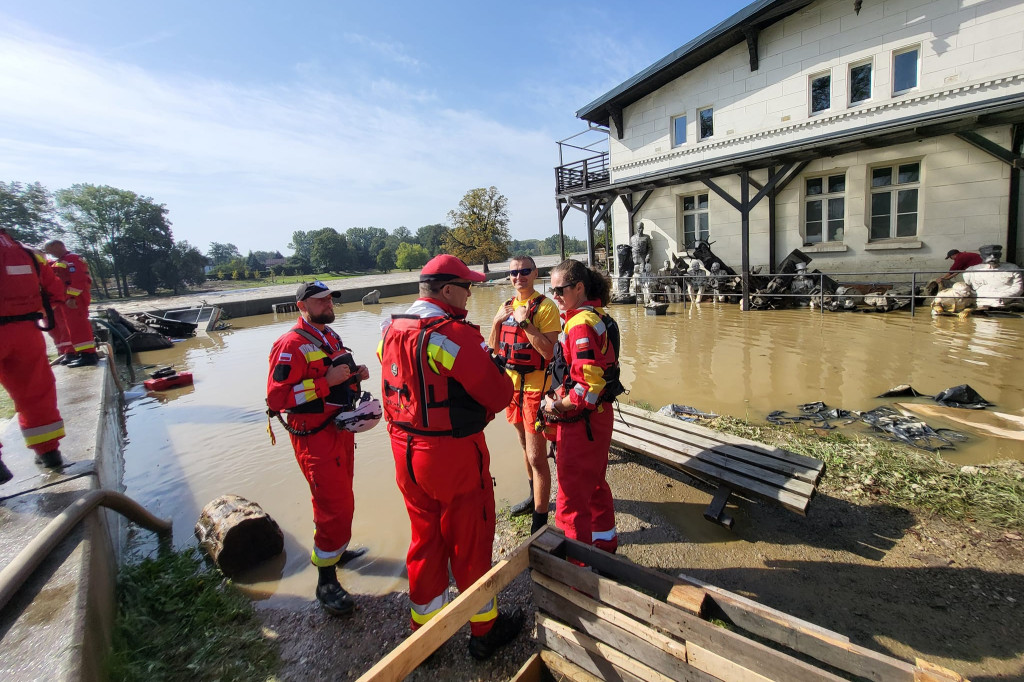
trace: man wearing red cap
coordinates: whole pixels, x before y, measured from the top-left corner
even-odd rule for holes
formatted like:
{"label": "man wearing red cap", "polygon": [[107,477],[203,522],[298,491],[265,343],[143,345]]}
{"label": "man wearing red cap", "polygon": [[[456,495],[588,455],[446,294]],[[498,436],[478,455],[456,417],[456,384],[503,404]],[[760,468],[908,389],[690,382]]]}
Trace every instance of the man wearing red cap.
{"label": "man wearing red cap", "polygon": [[[416,629],[437,614],[449,601],[449,566],[460,592],[466,590],[490,568],[495,524],[495,502],[483,427],[512,401],[512,381],[487,351],[478,327],[465,321],[472,283],[484,281],[485,275],[470,270],[462,260],[450,255],[438,255],[426,264],[420,274],[420,297],[403,315],[395,315],[385,323],[378,353],[382,363],[384,411],[391,437],[398,486],[403,494],[411,524],[411,541],[407,556],[412,628]],[[494,598],[472,617],[469,650],[474,659],[485,660],[499,647],[513,640],[522,627],[523,614],[499,612]]]}
{"label": "man wearing red cap", "polygon": [[[65,434],[63,421],[58,410],[55,380],[47,358],[46,346],[39,323],[45,316],[52,325],[52,314],[44,315],[44,307],[64,301],[64,288],[47,266],[43,256],[28,249],[15,240],[0,227],[0,333],[4,341],[0,344],[0,382],[13,400],[26,445],[36,453],[36,462],[54,469],[64,463],[57,445]],[[0,459],[0,484],[10,480],[13,475]]]}
{"label": "man wearing red cap", "polygon": [[295,295],[300,317],[294,327],[276,341],[269,357],[270,373],[267,386],[267,402],[270,414],[288,413],[287,426],[297,461],[310,487],[315,528],[311,560],[319,572],[316,598],[330,615],[343,616],[353,612],[355,603],[338,581],[335,567],[365,553],[366,549],[348,551],[354,507],[353,485],[354,469],[354,433],[337,425],[335,417],[359,398],[358,382],[370,377],[366,365],[356,365],[337,333],[328,326],[335,318],[333,303],[341,294],[316,281],[299,285]]}
{"label": "man wearing red cap", "polygon": [[946,281],[954,277],[972,266],[982,264],[982,258],[980,253],[972,252],[962,252],[956,249],[952,249],[947,252],[946,259],[954,260],[947,273],[938,279],[941,281]]}
{"label": "man wearing red cap", "polygon": [[50,240],[43,245],[43,251],[53,259],[50,264],[56,276],[65,285],[66,304],[55,306],[56,326],[50,333],[61,356],[61,363],[71,367],[92,366],[97,364],[98,360],[93,332],[89,318],[90,292],[92,282],[86,262],[77,254],[68,251],[64,243],[59,240]]}

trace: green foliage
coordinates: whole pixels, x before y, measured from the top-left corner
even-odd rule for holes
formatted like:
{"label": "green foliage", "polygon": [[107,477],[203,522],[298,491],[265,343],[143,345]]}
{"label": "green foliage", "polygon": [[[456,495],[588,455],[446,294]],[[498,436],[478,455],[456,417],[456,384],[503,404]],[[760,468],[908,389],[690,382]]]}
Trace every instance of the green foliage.
{"label": "green foliage", "polygon": [[349,262],[349,247],[346,237],[332,228],[324,228],[316,232],[314,237],[311,252],[311,263],[314,269],[320,271],[337,272],[345,268]]}
{"label": "green foliage", "polygon": [[206,279],[205,268],[208,259],[197,248],[192,246],[186,240],[173,245],[166,257],[157,264],[155,269],[162,286],[172,290],[175,295],[179,294],[179,289],[183,286],[202,284]]}
{"label": "green foliage", "polygon": [[345,234],[352,252],[355,268],[366,270],[375,268],[377,257],[382,249],[385,248],[389,235],[385,229],[373,227],[354,227],[347,230]]}
{"label": "green foliage", "polygon": [[236,259],[241,258],[241,254],[235,245],[230,243],[224,244],[212,242],[209,249],[207,256],[212,266],[217,266],[224,265]]}
{"label": "green foliage", "polygon": [[482,262],[486,272],[488,262],[505,260],[508,256],[508,251],[511,239],[508,227],[509,219],[507,207],[508,200],[492,185],[490,188],[478,188],[468,191],[460,202],[458,208],[449,212],[448,217],[452,227],[444,236],[444,250],[470,263]]}
{"label": "green foliage", "polygon": [[265,636],[251,603],[232,586],[216,569],[203,564],[195,547],[155,559],[147,559],[136,565],[122,567],[117,586],[117,615],[109,664],[109,679],[126,681],[177,680],[188,682],[211,680],[249,680],[268,679],[280,665],[274,644]]}
{"label": "green foliage", "polygon": [[423,246],[418,244],[403,243],[399,245],[396,254],[396,265],[399,269],[410,270],[418,270],[424,266],[429,259],[429,255],[427,251]]}
{"label": "green foliage", "polygon": [[26,185],[16,182],[5,183],[0,180],[0,227],[5,229],[16,239],[26,244],[38,246],[47,239],[61,236],[65,230],[55,221],[55,210],[52,197],[48,190],[38,182]]}
{"label": "green foliage", "polygon": [[376,258],[376,265],[379,270],[386,273],[395,268],[396,264],[396,257],[395,252],[391,249],[387,247],[381,249]]}

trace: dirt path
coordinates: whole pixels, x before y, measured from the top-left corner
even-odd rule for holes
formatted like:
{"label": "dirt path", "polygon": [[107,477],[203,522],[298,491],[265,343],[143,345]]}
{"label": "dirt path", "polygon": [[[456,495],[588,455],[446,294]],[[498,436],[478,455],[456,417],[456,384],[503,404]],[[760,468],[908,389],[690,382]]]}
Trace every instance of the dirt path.
{"label": "dirt path", "polygon": [[[608,478],[615,495],[621,554],[640,564],[672,574],[686,573],[849,636],[855,643],[910,661],[919,656],[978,681],[1024,679],[1024,542],[1017,533],[986,532],[933,519],[918,518],[904,509],[847,501],[827,489],[816,497],[806,518],[769,506],[744,502],[730,510],[736,520],[734,533],[704,521],[701,514],[711,495],[686,483],[686,478],[664,467],[648,468],[629,458],[612,456]],[[360,611],[349,621],[330,620],[312,602],[296,610],[276,609],[260,610],[266,624],[279,637],[284,663],[280,679],[356,678],[407,635],[408,611],[404,593],[379,597],[358,597]],[[471,661],[465,647],[468,630],[464,629],[410,676],[410,680],[508,680],[538,647],[530,631],[485,664]],[[533,614],[528,578],[524,573],[499,598],[502,608],[518,606]],[[500,518],[494,558],[516,547],[527,535]]]}

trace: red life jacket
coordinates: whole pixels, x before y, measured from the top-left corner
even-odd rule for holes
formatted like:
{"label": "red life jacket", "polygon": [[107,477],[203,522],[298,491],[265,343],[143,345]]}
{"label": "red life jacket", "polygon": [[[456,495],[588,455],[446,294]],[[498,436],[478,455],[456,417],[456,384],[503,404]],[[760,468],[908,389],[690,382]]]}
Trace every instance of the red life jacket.
{"label": "red life jacket", "polygon": [[[530,342],[524,330],[520,328],[513,316],[509,316],[502,324],[499,331],[497,355],[504,359],[506,369],[510,369],[523,374],[545,369],[548,363],[545,359]],[[534,298],[528,305],[526,318],[532,322],[541,303],[547,298],[543,294]],[[510,305],[514,299],[509,299],[504,305]]]}
{"label": "red life jacket", "polygon": [[381,352],[383,393],[382,400],[384,413],[389,423],[409,433],[420,435],[464,437],[483,431],[489,416],[484,407],[470,397],[462,385],[450,377],[441,375],[431,368],[428,346],[433,332],[442,332],[445,326],[467,323],[448,316],[422,318],[415,315],[393,315],[382,341]]}
{"label": "red life jacket", "polygon": [[[0,325],[22,321],[47,319],[48,323],[44,330],[52,329],[52,310],[50,306],[49,293],[43,288],[45,260],[20,244],[4,230],[0,229]],[[47,275],[53,280],[52,274]]]}

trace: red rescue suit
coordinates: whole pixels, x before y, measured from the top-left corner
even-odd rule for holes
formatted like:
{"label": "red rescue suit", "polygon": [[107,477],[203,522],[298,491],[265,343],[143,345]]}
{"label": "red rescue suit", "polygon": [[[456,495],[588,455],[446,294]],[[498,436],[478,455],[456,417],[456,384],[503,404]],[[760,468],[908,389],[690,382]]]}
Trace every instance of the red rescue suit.
{"label": "red rescue suit", "polygon": [[0,348],[0,381],[11,397],[17,410],[19,424],[27,446],[39,454],[55,450],[64,434],[64,426],[57,405],[57,396],[54,376],[49,364],[45,343],[39,323],[44,317],[43,295],[54,304],[64,302],[64,288],[47,266],[44,257],[29,251],[0,227],[0,334],[3,338]]}
{"label": "red rescue suit", "polygon": [[560,353],[556,353],[556,361],[560,363],[559,354],[564,360],[565,377],[558,391],[560,396],[568,396],[575,409],[562,415],[563,420],[557,423],[557,453],[556,463],[558,482],[555,520],[567,536],[595,546],[609,552],[615,552],[618,543],[612,494],[605,478],[613,426],[612,401],[619,391],[617,352],[597,302],[589,301],[579,308],[563,313],[564,326],[559,338]]}
{"label": "red rescue suit", "polygon": [[[411,539],[407,560],[412,628],[425,624],[448,603],[449,565],[459,590],[466,590],[490,568],[495,524],[495,505],[488,453],[483,427],[512,400],[512,381],[492,360],[477,326],[465,321],[466,310],[453,308],[436,299],[420,298],[405,315],[394,315],[384,330],[378,354],[382,364],[382,400],[396,466],[396,481],[404,497],[411,524]],[[482,636],[490,630],[499,611],[494,598],[470,619],[473,636]]]}
{"label": "red rescue suit", "polygon": [[[318,566],[335,565],[351,540],[351,528],[354,509],[353,483],[354,471],[354,434],[335,425],[332,420],[344,405],[351,404],[358,392],[350,388],[348,383],[333,387],[327,386],[326,371],[334,364],[345,361],[352,365],[351,356],[338,335],[328,326],[322,332],[301,317],[295,326],[275,342],[269,358],[270,371],[267,387],[267,405],[273,412],[286,412],[288,426],[297,431],[317,431],[309,435],[289,434],[297,461],[310,487],[315,528],[311,562]],[[327,420],[332,422],[318,430]]]}
{"label": "red rescue suit", "polygon": [[89,307],[91,300],[91,287],[92,283],[87,264],[79,255],[70,252],[49,263],[55,274],[64,285],[67,301],[75,301],[76,307],[72,308],[66,305],[55,306],[56,326],[50,333],[56,345],[58,353],[62,355],[72,353],[96,353],[94,336],[89,318]]}
{"label": "red rescue suit", "polygon": [[[506,370],[520,373],[518,394],[514,398],[514,405],[517,412],[517,418],[532,424],[537,416],[523,414],[525,402],[526,376],[532,372],[544,370],[548,364],[547,360],[531,343],[524,329],[520,327],[514,316],[512,314],[502,322],[498,335],[498,347],[495,354],[504,360]],[[525,319],[533,322],[538,309],[546,297],[538,294],[529,302]],[[508,299],[504,305],[512,305],[514,299]]]}

